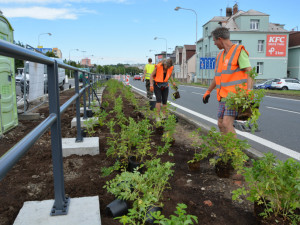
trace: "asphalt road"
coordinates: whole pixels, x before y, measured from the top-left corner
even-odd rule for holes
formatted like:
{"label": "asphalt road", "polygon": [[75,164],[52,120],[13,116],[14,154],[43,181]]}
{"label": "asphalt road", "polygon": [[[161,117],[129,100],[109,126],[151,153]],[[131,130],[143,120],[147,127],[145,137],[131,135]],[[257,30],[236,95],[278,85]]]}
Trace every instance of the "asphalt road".
{"label": "asphalt road", "polygon": [[[300,121],[300,100],[289,99],[269,96],[265,96],[263,102],[260,107],[261,116],[259,120],[259,131],[254,133],[237,130],[238,138],[243,139],[247,139],[250,145],[255,149],[262,153],[271,151],[281,159],[283,160],[291,157],[300,161],[300,135],[299,131]],[[183,85],[179,86],[181,98],[173,101],[171,97],[172,90],[170,91],[169,98],[170,103],[175,106],[177,111],[200,123],[208,128],[213,126],[217,128],[217,114],[218,104],[215,91],[213,91],[208,104],[202,104],[202,98],[206,90],[205,88]],[[130,78],[130,83],[136,90],[145,95],[145,83],[138,81],[134,81]]]}

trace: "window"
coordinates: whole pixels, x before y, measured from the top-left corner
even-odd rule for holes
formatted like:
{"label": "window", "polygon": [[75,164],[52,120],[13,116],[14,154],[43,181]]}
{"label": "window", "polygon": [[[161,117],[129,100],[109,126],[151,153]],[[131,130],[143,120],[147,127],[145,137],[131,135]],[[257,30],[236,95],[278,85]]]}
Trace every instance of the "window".
{"label": "window", "polygon": [[205,37],[209,36],[208,35],[208,27],[206,27],[205,30]]}
{"label": "window", "polygon": [[264,50],[264,40],[258,40],[258,52],[263,52]]}
{"label": "window", "polygon": [[263,74],[263,62],[257,62],[257,66],[256,70],[258,71],[255,71],[259,74]]}
{"label": "window", "polygon": [[250,21],[250,30],[258,30],[259,28],[259,20],[253,20],[255,19],[251,20]]}
{"label": "window", "polygon": [[232,40],[230,41],[234,44],[241,45],[242,43],[242,41],[240,40]]}

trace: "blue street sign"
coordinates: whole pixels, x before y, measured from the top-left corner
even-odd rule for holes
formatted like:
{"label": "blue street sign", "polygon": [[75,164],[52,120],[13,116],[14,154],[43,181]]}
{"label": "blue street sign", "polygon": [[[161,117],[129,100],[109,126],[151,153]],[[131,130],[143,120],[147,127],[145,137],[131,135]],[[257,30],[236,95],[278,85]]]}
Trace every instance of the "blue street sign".
{"label": "blue street sign", "polygon": [[215,69],[215,64],[216,60],[215,58],[211,58],[201,57],[200,60],[200,69]]}
{"label": "blue street sign", "polygon": [[200,69],[205,69],[205,64],[206,66],[205,62],[205,58],[200,58]]}

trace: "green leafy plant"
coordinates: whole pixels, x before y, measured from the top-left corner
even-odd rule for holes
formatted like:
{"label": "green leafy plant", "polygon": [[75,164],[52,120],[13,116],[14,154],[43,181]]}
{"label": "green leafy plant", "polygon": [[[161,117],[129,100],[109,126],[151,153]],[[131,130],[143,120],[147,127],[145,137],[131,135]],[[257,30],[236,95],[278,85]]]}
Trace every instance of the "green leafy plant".
{"label": "green leafy plant", "polygon": [[175,131],[176,125],[176,119],[174,115],[169,113],[168,112],[168,116],[163,121],[161,124],[162,128],[164,131],[163,135],[162,136],[162,141],[166,144],[163,146],[158,146],[157,154],[159,155],[163,154],[167,152],[170,154],[168,155],[173,155],[171,151],[170,153],[169,150],[171,146],[171,144],[174,140],[173,135]]}
{"label": "green leafy plant", "polygon": [[240,188],[232,192],[233,193],[232,198],[234,200],[242,201],[240,197],[245,195],[250,202],[255,202],[259,205],[263,205],[265,209],[261,215],[265,218],[279,215],[286,219],[290,219],[292,223],[297,224],[300,222],[300,217],[294,213],[296,209],[300,209],[300,163],[291,158],[288,159],[284,162],[280,160],[276,160],[276,157],[271,153],[266,153],[264,157],[259,160],[252,160],[253,166],[245,169],[244,176],[248,186],[248,188]]}
{"label": "green leafy plant", "polygon": [[198,224],[198,219],[196,216],[192,215],[187,215],[187,213],[185,209],[188,207],[184,204],[182,203],[178,203],[180,204],[177,204],[176,210],[174,213],[177,215],[171,215],[170,218],[167,218],[163,215],[162,215],[160,211],[152,213],[152,215],[155,219],[154,223],[156,224],[167,225],[183,225]]}
{"label": "green leafy plant", "polygon": [[[246,140],[240,140],[234,137],[234,133],[222,134],[216,131],[216,128],[212,127],[210,131],[209,131],[207,135],[201,135],[202,143],[198,146],[201,151],[195,155],[191,162],[202,160],[210,155],[215,155],[219,157],[210,158],[210,164],[215,165],[221,161],[225,164],[230,163],[235,170],[239,173],[243,172],[244,167],[244,163],[250,158],[242,151],[249,147]],[[193,145],[196,146],[198,145]]]}
{"label": "green leafy plant", "polygon": [[173,172],[171,168],[174,164],[169,162],[163,163],[159,159],[155,159],[150,161],[145,162],[145,166],[147,169],[144,174],[142,174],[136,170],[132,173],[128,172],[124,172],[116,176],[113,180],[106,182],[105,188],[117,198],[120,199],[133,201],[133,206],[129,211],[128,215],[118,218],[122,224],[145,224],[147,217],[147,213],[150,207],[157,206],[163,207],[162,201],[162,194],[165,189],[169,187],[168,181]]}
{"label": "green leafy plant", "polygon": [[95,132],[94,127],[97,125],[96,118],[94,117],[90,118],[89,118],[83,122],[85,126],[89,136],[91,137],[96,131]]}
{"label": "green leafy plant", "polygon": [[[144,161],[144,157],[151,156],[150,150],[151,150],[150,142],[150,138],[152,133],[152,127],[149,120],[146,119],[136,122],[133,118],[129,117],[128,124],[121,124],[121,132],[115,132],[114,127],[117,122],[113,120],[109,121],[107,124],[110,130],[111,137],[108,138],[108,143],[109,147],[106,153],[108,157],[109,156],[120,159],[127,159],[131,156],[134,156],[137,161],[142,162]],[[118,170],[118,166],[121,166],[123,170],[126,170],[126,166],[124,164],[117,161],[115,165],[108,170],[104,169],[105,172],[109,171]]]}
{"label": "green leafy plant", "polygon": [[[247,112],[248,110],[248,115],[245,116],[248,117],[246,124],[249,128],[250,126],[253,133],[258,127],[258,120],[260,116],[259,107],[265,95],[265,90],[263,89],[250,90],[250,91],[247,90],[238,86],[235,87],[236,91],[235,93],[231,92],[229,92],[225,100],[226,104],[228,107],[237,111],[241,114]],[[254,66],[251,71],[248,72],[249,76],[254,80],[258,75],[256,72],[256,68]],[[243,86],[247,85],[244,82]]]}

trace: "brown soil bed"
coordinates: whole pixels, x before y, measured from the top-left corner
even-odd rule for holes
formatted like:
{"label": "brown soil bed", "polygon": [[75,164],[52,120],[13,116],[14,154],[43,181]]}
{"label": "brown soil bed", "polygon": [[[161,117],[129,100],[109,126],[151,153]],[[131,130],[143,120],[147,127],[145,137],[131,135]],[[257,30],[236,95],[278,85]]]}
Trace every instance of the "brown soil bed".
{"label": "brown soil bed", "polygon": [[[198,216],[199,224],[227,225],[247,225],[259,223],[253,213],[253,204],[247,201],[240,203],[231,201],[231,191],[245,184],[243,179],[234,174],[227,178],[218,178],[213,167],[209,165],[208,161],[202,161],[200,171],[190,171],[186,162],[191,159],[194,153],[189,135],[196,128],[180,118],[174,135],[176,142],[171,148],[175,157],[163,156],[162,161],[168,160],[175,163],[173,175],[170,180],[171,189],[167,189],[164,194],[164,202],[163,214],[168,217],[175,211],[176,203],[184,203],[188,206],[187,213]],[[25,201],[37,201],[49,199],[54,199],[53,179],[51,155],[50,135],[47,131],[13,168],[0,183],[0,225],[11,225]],[[95,136],[99,137],[100,154],[96,156],[78,156],[74,155],[64,158],[65,193],[70,197],[99,196],[100,201],[101,219],[103,225],[121,224],[119,222],[105,215],[105,207],[115,198],[103,188],[104,183],[116,176],[116,172],[107,177],[101,177],[101,167],[113,165],[114,160],[106,157],[107,144],[106,140],[109,135],[107,126],[97,127]],[[43,116],[39,121],[20,121],[19,126],[7,133],[0,141],[0,156],[2,155],[28,133],[48,115],[48,106],[46,105],[36,110]],[[62,137],[76,137],[76,128],[70,128],[72,119],[75,115],[75,107],[70,106],[62,117]],[[124,115],[139,119],[141,115],[134,111],[134,107],[124,98]],[[69,99],[75,92],[70,90],[62,93],[60,98],[62,103]],[[153,145],[161,144],[161,136],[154,133],[152,141]],[[103,102],[108,98],[106,89],[103,96]],[[147,103],[142,97],[136,96],[143,104]],[[112,103],[105,110],[111,110]],[[270,222],[265,224],[274,224]]]}

